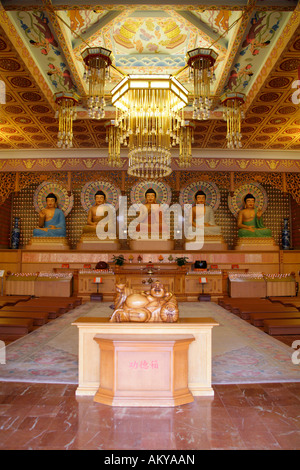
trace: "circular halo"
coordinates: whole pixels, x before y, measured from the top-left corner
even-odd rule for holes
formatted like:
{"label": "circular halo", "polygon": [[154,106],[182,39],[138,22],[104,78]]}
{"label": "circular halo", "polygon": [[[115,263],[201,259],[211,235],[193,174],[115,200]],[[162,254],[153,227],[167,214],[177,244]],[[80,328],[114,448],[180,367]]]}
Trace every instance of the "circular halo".
{"label": "circular halo", "polygon": [[151,188],[156,192],[157,197],[156,199],[158,204],[166,204],[170,205],[172,198],[172,192],[170,187],[164,183],[160,181],[151,180],[149,181],[143,181],[136,184],[132,187],[130,195],[130,199],[132,204],[145,204],[145,194],[148,189]]}
{"label": "circular halo", "polygon": [[96,192],[100,190],[104,192],[106,196],[106,203],[113,205],[117,211],[119,200],[119,196],[121,196],[121,191],[115,186],[111,183],[106,181],[93,181],[85,184],[81,191],[81,204],[85,211],[88,211],[95,203],[95,196]]}
{"label": "circular halo", "polygon": [[55,182],[45,181],[39,185],[36,189],[34,195],[34,206],[35,210],[39,213],[40,211],[46,207],[46,196],[50,193],[54,193],[57,198],[58,208],[62,210],[65,216],[65,217],[69,214],[73,207],[74,202],[74,198],[73,194],[69,197],[67,189],[60,184]]}
{"label": "circular halo", "polygon": [[228,199],[228,205],[230,210],[235,217],[237,217],[240,210],[244,208],[244,198],[248,193],[252,194],[255,198],[255,208],[262,210],[262,213],[264,213],[267,207],[268,203],[268,197],[265,189],[259,183],[255,182],[250,182],[242,184],[236,188],[232,197],[229,194]]}
{"label": "circular halo", "polygon": [[191,183],[184,188],[180,191],[179,202],[182,207],[185,204],[195,204],[195,195],[197,191],[202,190],[206,195],[206,205],[211,206],[214,211],[218,209],[221,199],[220,192],[217,185],[213,182],[201,181],[197,181]]}

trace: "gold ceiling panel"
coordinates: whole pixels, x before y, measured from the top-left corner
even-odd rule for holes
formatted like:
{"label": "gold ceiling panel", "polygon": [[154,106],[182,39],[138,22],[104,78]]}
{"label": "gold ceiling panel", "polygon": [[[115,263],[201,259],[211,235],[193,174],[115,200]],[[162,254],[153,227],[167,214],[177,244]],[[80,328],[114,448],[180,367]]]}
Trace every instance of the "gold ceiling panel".
{"label": "gold ceiling panel", "polygon": [[[54,104],[49,103],[50,89],[43,88],[42,75],[47,83],[47,70],[43,71],[39,70],[40,76],[38,80],[33,72],[34,68],[40,66],[39,62],[34,63],[34,56],[24,59],[26,46],[14,25],[9,24],[8,15],[6,27],[0,27],[0,79],[4,82],[6,89],[6,103],[0,105],[0,159],[2,150],[43,149],[57,149],[58,122],[54,115]],[[260,86],[255,88],[255,96],[247,108],[245,118],[242,123],[243,149],[280,150],[300,150],[300,103],[291,101],[295,89],[291,88],[295,80],[300,80],[300,48],[299,3],[296,9],[293,1],[288,10],[294,11],[294,23],[298,20],[298,26],[274,66],[268,65],[271,59],[266,59],[265,63],[260,64],[262,70],[267,70]],[[111,109],[106,112],[105,120],[90,120],[85,117],[74,122],[73,133],[73,147],[79,149],[107,148],[104,122],[113,117]],[[226,149],[226,122],[215,118],[209,121],[196,121],[193,149]],[[56,38],[58,42],[67,37],[65,25],[56,22]],[[116,29],[118,25],[118,16],[114,15],[113,23],[104,24],[103,41],[108,40],[110,24]],[[69,52],[68,61],[71,70],[77,70],[77,66],[69,62],[75,57]],[[155,6],[149,7],[150,17],[154,18]],[[146,18],[147,15],[147,5],[140,8]],[[22,9],[16,0],[14,10]],[[234,57],[228,57],[228,63],[234,64]],[[170,5],[164,9],[166,14],[170,13]],[[182,24],[186,29],[188,14]],[[150,32],[150,27],[145,33],[144,43],[146,44],[146,34]],[[153,30],[153,35],[159,33],[159,29]],[[245,36],[241,35],[241,43],[245,40]],[[47,4],[51,10],[51,0]],[[9,3],[3,0],[4,7]],[[192,6],[186,9],[192,12]],[[153,60],[153,55],[149,55],[149,59]],[[7,34],[11,27],[12,34]],[[210,6],[212,11],[217,7]],[[202,12],[198,7],[195,11]],[[67,51],[71,50],[69,43]],[[277,10],[274,6],[269,9]],[[63,52],[67,47],[62,47]],[[81,83],[76,84],[81,88]],[[60,10],[59,15],[64,14]],[[255,5],[251,3],[253,9]]]}

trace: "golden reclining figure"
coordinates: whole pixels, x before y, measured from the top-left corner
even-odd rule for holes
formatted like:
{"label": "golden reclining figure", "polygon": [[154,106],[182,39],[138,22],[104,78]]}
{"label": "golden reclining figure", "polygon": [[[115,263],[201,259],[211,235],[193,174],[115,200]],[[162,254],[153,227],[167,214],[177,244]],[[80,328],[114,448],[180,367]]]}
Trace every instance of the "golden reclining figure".
{"label": "golden reclining figure", "polygon": [[166,291],[163,285],[159,282],[154,282],[151,287],[149,292],[135,292],[124,284],[116,285],[117,293],[115,300],[114,307],[115,309],[110,319],[111,322],[175,322],[178,320],[179,316],[178,306],[176,298],[172,293]]}

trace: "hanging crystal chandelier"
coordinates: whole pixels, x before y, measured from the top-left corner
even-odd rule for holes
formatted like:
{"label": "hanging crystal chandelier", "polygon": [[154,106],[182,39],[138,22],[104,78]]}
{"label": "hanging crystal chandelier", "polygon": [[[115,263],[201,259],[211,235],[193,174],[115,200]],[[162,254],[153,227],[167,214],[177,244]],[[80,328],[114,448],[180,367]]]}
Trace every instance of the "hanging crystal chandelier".
{"label": "hanging crystal chandelier", "polygon": [[227,122],[227,148],[233,149],[235,148],[237,149],[242,147],[241,138],[242,140],[241,127],[241,122],[244,117],[244,114],[241,106],[244,102],[245,95],[242,93],[235,92],[226,93],[221,96],[221,102],[224,104],[223,117]]}
{"label": "hanging crystal chandelier", "polygon": [[194,134],[195,124],[190,121],[185,121],[183,126],[182,126],[180,131],[179,146],[179,168],[185,168],[189,167],[191,163],[192,153],[192,144],[194,141]]}
{"label": "hanging crystal chandelier", "polygon": [[59,92],[54,95],[55,102],[58,106],[55,116],[55,118],[59,119],[59,131],[57,136],[58,140],[57,145],[61,148],[71,148],[73,144],[72,145],[73,133],[73,121],[77,119],[76,105],[79,101],[79,97],[76,93],[72,93]]}
{"label": "hanging crystal chandelier", "polygon": [[106,132],[106,141],[108,144],[108,162],[110,166],[115,167],[121,167],[122,165],[120,154],[120,131],[119,127],[115,126],[115,122],[116,121],[112,120],[105,124]]}
{"label": "hanging crystal chandelier", "polygon": [[183,119],[180,112],[188,103],[188,91],[178,82],[176,78],[166,74],[167,75],[127,75],[112,91],[112,104],[117,108],[115,125],[119,128],[120,133],[119,137],[121,145],[129,146],[129,159],[128,174],[139,177],[146,178],[165,177],[171,173],[171,146],[179,143],[180,131]]}
{"label": "hanging crystal chandelier", "polygon": [[105,114],[104,108],[105,106],[105,92],[104,94],[105,81],[110,79],[110,70],[109,68],[112,62],[111,57],[111,51],[102,47],[96,47],[92,48],[86,48],[81,55],[86,67],[83,77],[87,84],[88,88],[88,98],[87,103],[89,110],[88,114],[91,119],[99,119],[104,118]]}
{"label": "hanging crystal chandelier", "polygon": [[187,52],[187,63],[189,67],[189,79],[193,80],[194,84],[193,119],[202,120],[209,119],[212,101],[210,97],[211,91],[211,85],[214,80],[215,82],[214,65],[218,55],[214,50],[207,48],[196,48]]}

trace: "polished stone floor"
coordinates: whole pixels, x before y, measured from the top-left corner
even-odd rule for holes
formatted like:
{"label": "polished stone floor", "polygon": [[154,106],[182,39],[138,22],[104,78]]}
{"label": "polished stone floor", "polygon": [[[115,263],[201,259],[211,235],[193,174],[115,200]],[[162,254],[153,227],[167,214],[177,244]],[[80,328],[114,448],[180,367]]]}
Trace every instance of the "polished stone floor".
{"label": "polished stone floor", "polygon": [[64,385],[34,384],[0,382],[0,449],[83,450],[87,449],[120,450],[160,450],[261,449],[275,450],[286,449],[300,450],[300,383],[282,383],[235,385],[214,385],[215,397],[197,397],[193,403],[173,408],[128,408],[110,407],[93,402],[93,397],[75,397],[76,385]]}

